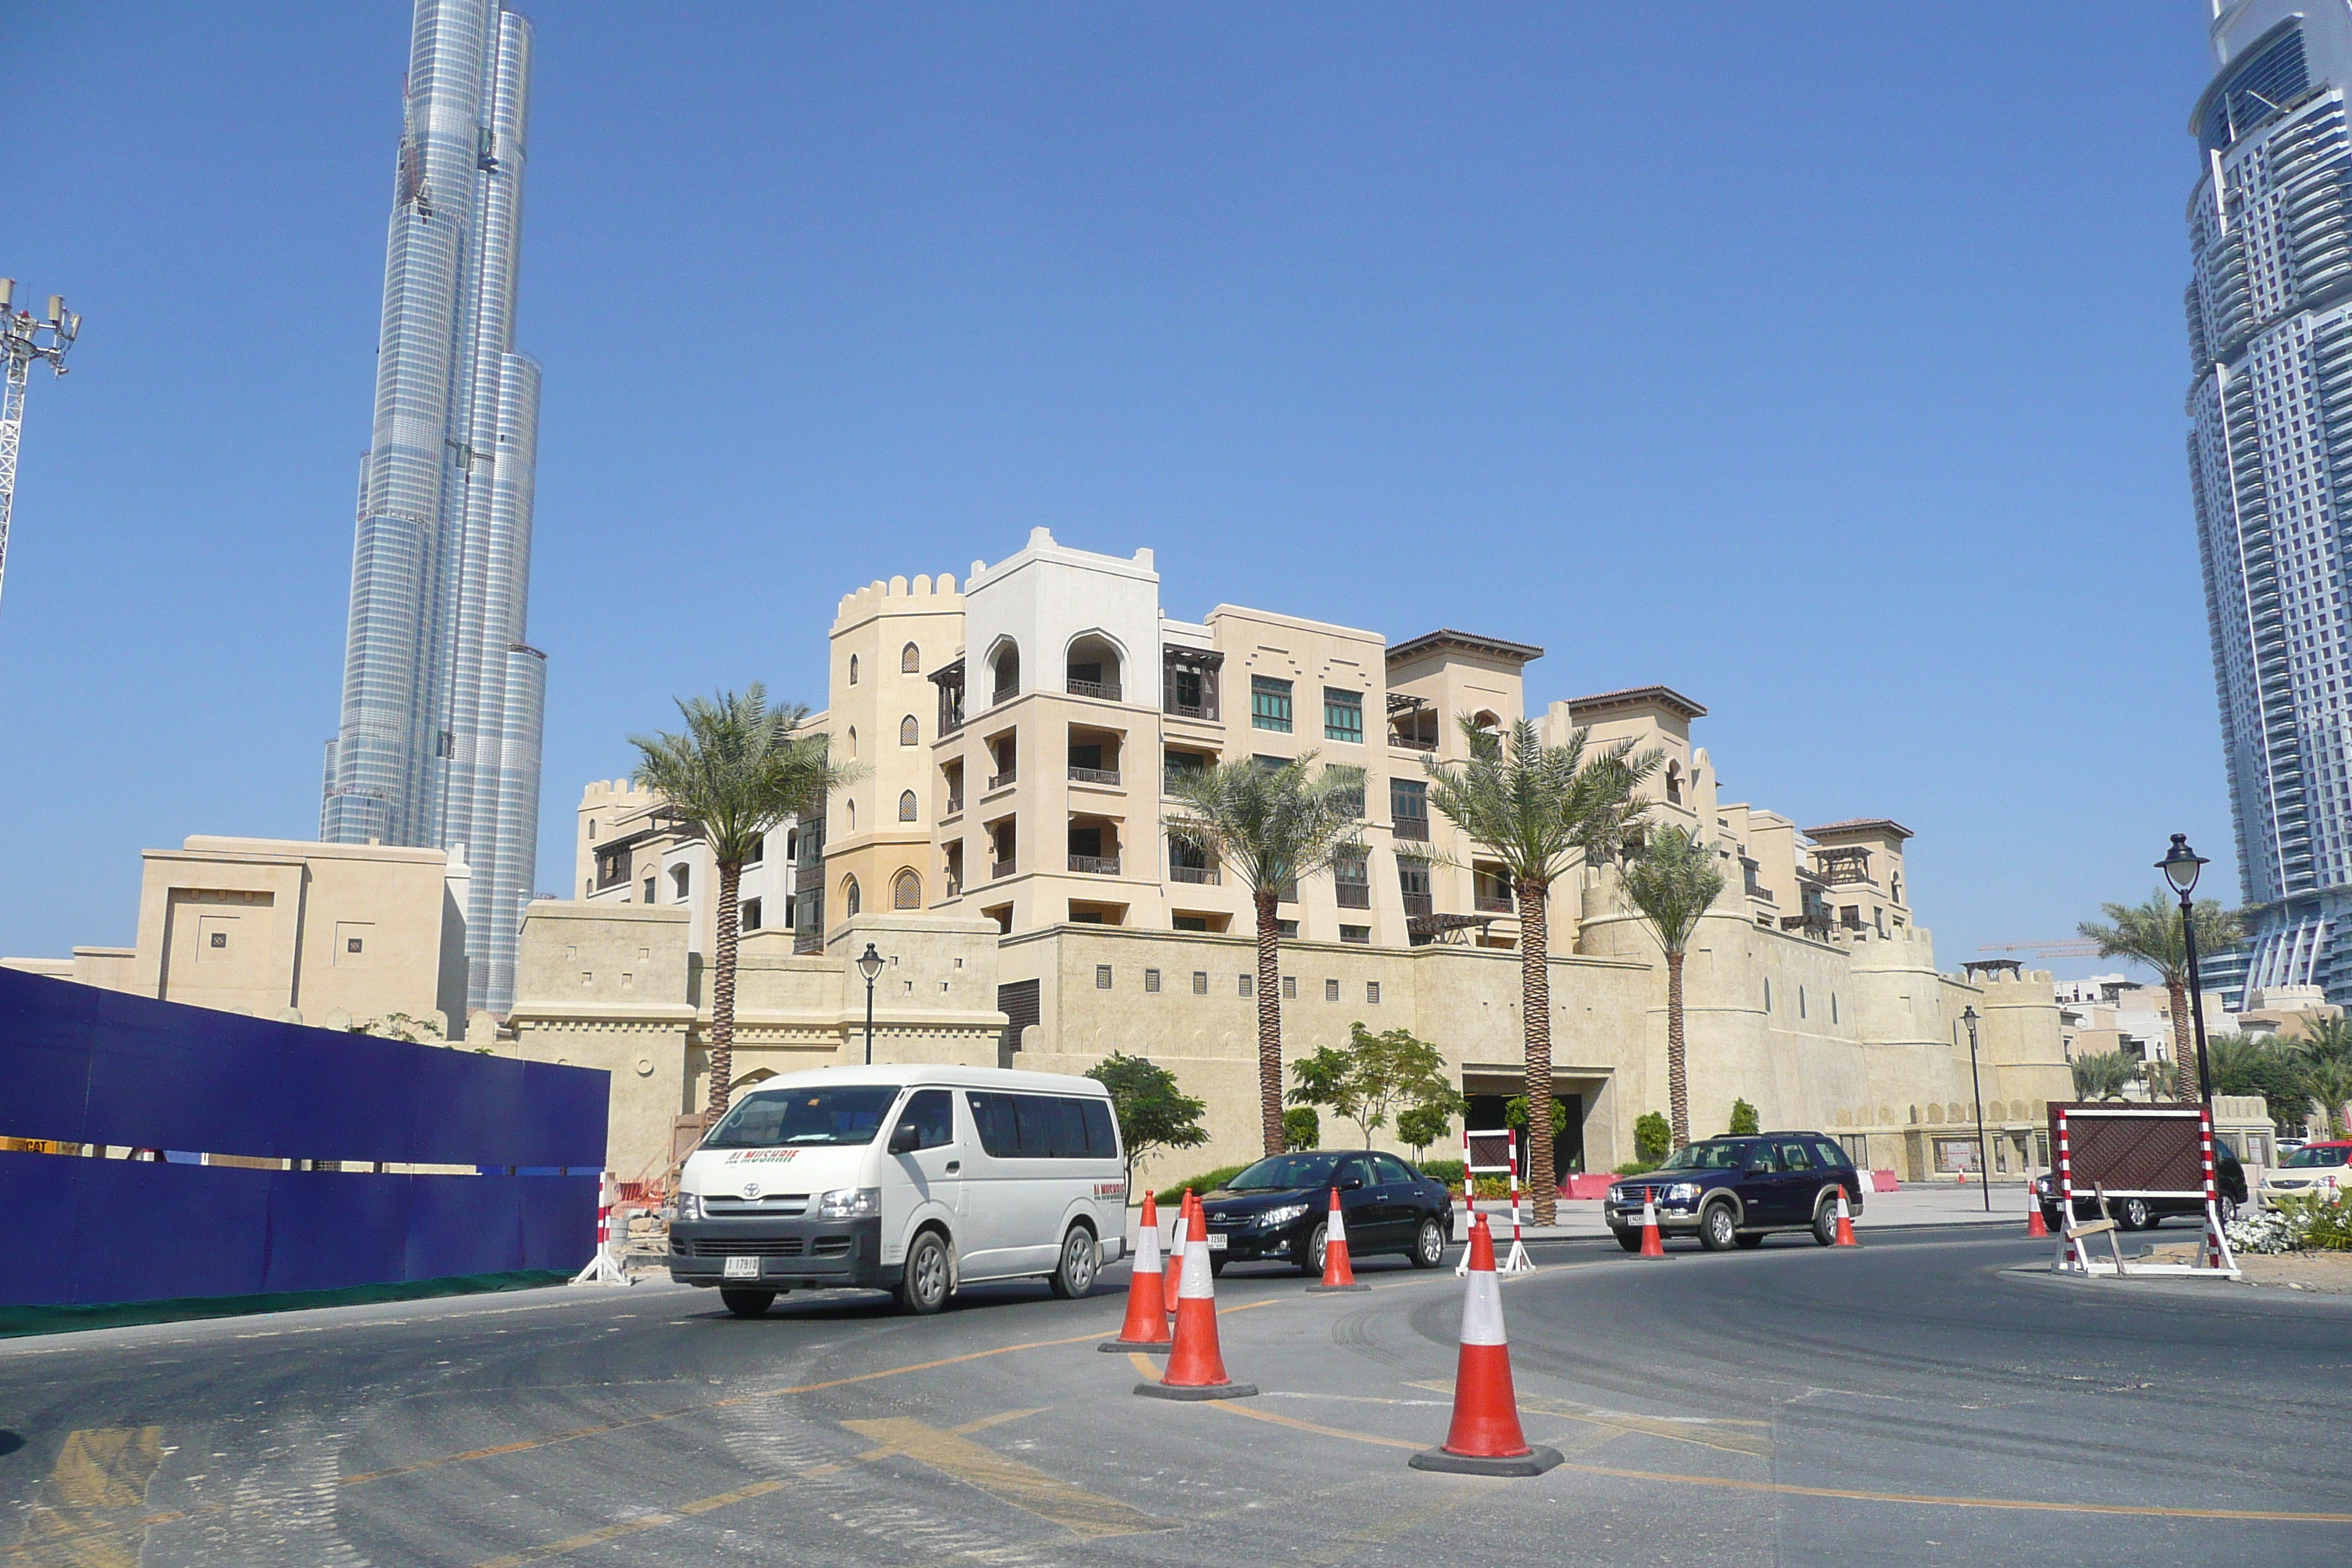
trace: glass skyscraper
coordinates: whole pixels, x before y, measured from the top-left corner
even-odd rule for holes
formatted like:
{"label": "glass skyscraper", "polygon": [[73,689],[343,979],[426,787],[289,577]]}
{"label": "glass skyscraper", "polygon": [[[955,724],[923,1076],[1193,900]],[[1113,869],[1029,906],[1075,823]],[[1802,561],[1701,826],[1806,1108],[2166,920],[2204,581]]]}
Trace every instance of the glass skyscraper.
{"label": "glass skyscraper", "polygon": [[387,250],[373,442],[362,469],[341,725],[327,751],[320,837],[327,841],[464,848],[471,868],[467,910],[468,1006],[503,1012],[511,1003],[520,913],[533,889],[546,659],[525,640],[541,368],[511,346],[526,160],[531,26],[494,0],[416,0]]}

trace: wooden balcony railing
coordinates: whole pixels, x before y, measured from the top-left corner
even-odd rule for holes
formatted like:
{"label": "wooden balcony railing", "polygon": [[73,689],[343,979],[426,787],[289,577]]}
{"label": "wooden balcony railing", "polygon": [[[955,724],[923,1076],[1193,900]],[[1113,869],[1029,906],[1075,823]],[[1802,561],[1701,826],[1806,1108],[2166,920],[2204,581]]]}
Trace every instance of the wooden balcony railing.
{"label": "wooden balcony railing", "polygon": [[1475,908],[1478,912],[1507,914],[1514,911],[1513,900],[1507,895],[1481,892],[1475,895],[1474,901]]}
{"label": "wooden balcony railing", "polygon": [[1013,859],[1009,858],[999,860],[992,860],[990,864],[989,870],[991,880],[1001,879],[1013,874],[1015,868]]}
{"label": "wooden balcony railing", "polygon": [[1171,865],[1170,871],[1171,881],[1204,885],[1220,885],[1220,871],[1214,868]]}
{"label": "wooden balcony railing", "polygon": [[1404,913],[1409,917],[1426,916],[1433,914],[1433,894],[1409,891],[1402,895]]}
{"label": "wooden balcony railing", "polygon": [[1395,816],[1393,820],[1393,835],[1396,839],[1426,843],[1430,837],[1429,823],[1426,817]]}
{"label": "wooden balcony railing", "polygon": [[1097,681],[1071,678],[1066,680],[1066,689],[1069,694],[1116,701],[1121,700],[1121,685],[1115,681]]}
{"label": "wooden balcony railing", "polygon": [[1068,777],[1071,782],[1114,787],[1120,785],[1120,773],[1118,770],[1084,767],[1073,765],[1068,768]]}
{"label": "wooden balcony railing", "polygon": [[1370,888],[1365,884],[1342,882],[1335,886],[1336,900],[1338,907],[1348,909],[1369,909],[1370,905]]}
{"label": "wooden balcony railing", "polygon": [[1119,860],[1118,857],[1085,856],[1073,854],[1068,857],[1070,871],[1095,875],[1116,876],[1119,874]]}

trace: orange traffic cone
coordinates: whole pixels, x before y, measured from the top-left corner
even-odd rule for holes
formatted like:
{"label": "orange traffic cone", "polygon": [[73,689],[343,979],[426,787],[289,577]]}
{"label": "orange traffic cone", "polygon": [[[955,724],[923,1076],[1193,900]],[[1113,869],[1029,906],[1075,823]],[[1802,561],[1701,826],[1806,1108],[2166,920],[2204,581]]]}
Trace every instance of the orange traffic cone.
{"label": "orange traffic cone", "polygon": [[1654,1189],[1644,1188],[1643,1227],[1640,1256],[1647,1258],[1664,1258],[1661,1232],[1658,1227],[1654,1199]]}
{"label": "orange traffic cone", "polygon": [[2043,1217],[2041,1205],[2030,1174],[2027,1184],[2028,1216],[2025,1235],[2027,1238],[2045,1238],[2051,1234]]}
{"label": "orange traffic cone", "polygon": [[1179,1292],[1183,1262],[1188,1244],[1191,1216],[1195,1196],[1188,1187],[1181,1199],[1179,1215],[1171,1234],[1169,1261],[1164,1276],[1163,1300],[1165,1316],[1173,1317],[1178,1310]]}
{"label": "orange traffic cone", "polygon": [[1188,1401],[1255,1396],[1259,1391],[1255,1385],[1231,1382],[1222,1359],[1213,1297],[1213,1272],[1205,1239],[1205,1219],[1196,1201],[1189,1207],[1174,1340],[1167,1370],[1159,1383],[1139,1383],[1132,1391],[1137,1394]]}
{"label": "orange traffic cone", "polygon": [[1473,1221],[1452,1417],[1447,1437],[1442,1447],[1418,1451],[1408,1461],[1412,1468],[1505,1477],[1536,1477],[1560,1464],[1563,1457],[1556,1448],[1531,1447],[1525,1438],[1517,1417],[1491,1233],[1483,1215]]}
{"label": "orange traffic cone", "polygon": [[1847,1247],[1858,1246],[1853,1227],[1846,1193],[1843,1187],[1839,1186],[1837,1199],[1834,1247]]}
{"label": "orange traffic cone", "polygon": [[1310,1292],[1368,1291],[1371,1287],[1357,1282],[1352,1273],[1339,1195],[1337,1188],[1332,1188],[1330,1194],[1322,1278],[1320,1283],[1306,1288]]}
{"label": "orange traffic cone", "polygon": [[1126,1318],[1118,1338],[1099,1343],[1098,1349],[1105,1352],[1141,1351],[1151,1353],[1167,1353],[1171,1342],[1163,1303],[1163,1270],[1160,1256],[1155,1198],[1147,1192],[1139,1224],[1137,1249],[1132,1268]]}

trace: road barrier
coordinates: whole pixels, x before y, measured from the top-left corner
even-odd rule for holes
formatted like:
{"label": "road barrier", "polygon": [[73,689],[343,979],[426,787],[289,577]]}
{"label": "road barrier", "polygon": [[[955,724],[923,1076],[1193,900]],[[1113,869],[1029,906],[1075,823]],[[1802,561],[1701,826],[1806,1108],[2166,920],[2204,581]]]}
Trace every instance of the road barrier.
{"label": "road barrier", "polygon": [[1158,1223],[1154,1195],[1146,1192],[1139,1225],[1137,1249],[1132,1265],[1126,1317],[1118,1338],[1102,1342],[1097,1348],[1104,1352],[1141,1351],[1150,1353],[1167,1353],[1171,1343],[1164,1301],[1164,1282],[1159,1246]]}
{"label": "road barrier", "polygon": [[1205,1238],[1205,1219],[1200,1205],[1189,1193],[1185,1227],[1187,1239],[1181,1276],[1174,1339],[1166,1373],[1159,1383],[1138,1383],[1133,1391],[1136,1394],[1179,1400],[1209,1400],[1255,1396],[1259,1391],[1255,1385],[1231,1381],[1222,1358],[1213,1294],[1213,1274]]}
{"label": "road barrier", "polygon": [[613,1255],[613,1216],[619,1192],[613,1173],[608,1170],[602,1173],[596,1226],[596,1250],[587,1265],[569,1281],[572,1285],[604,1285],[631,1286],[635,1282]]}
{"label": "road barrier", "polygon": [[1528,1444],[1517,1416],[1492,1237],[1483,1215],[1472,1226],[1452,1417],[1444,1445],[1412,1454],[1409,1466],[1424,1470],[1505,1477],[1537,1477],[1563,1462],[1559,1450]]}

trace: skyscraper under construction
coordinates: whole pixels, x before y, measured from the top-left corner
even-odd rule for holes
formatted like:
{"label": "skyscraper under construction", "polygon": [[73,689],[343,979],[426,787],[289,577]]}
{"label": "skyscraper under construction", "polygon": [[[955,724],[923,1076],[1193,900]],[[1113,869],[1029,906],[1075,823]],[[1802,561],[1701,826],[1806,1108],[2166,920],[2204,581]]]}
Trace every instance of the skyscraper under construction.
{"label": "skyscraper under construction", "polygon": [[468,1006],[503,1012],[511,1002],[520,910],[533,889],[546,658],[525,640],[541,367],[511,346],[526,166],[531,25],[495,0],[416,0],[388,240],[372,445],[361,478],[340,733],[327,745],[321,839],[463,849],[472,869],[467,896]]}

